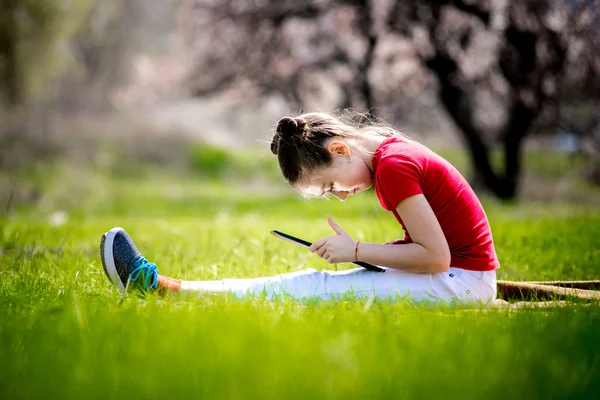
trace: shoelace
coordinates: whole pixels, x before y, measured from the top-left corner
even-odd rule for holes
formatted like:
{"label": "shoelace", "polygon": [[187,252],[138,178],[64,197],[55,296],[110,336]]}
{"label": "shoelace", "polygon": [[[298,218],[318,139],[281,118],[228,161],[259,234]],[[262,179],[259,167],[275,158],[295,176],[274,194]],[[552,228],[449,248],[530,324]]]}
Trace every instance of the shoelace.
{"label": "shoelace", "polygon": [[130,281],[137,281],[142,275],[143,277],[142,286],[144,290],[152,289],[156,287],[158,283],[158,272],[156,264],[150,262],[142,256],[140,256],[133,261],[136,267],[130,274]]}

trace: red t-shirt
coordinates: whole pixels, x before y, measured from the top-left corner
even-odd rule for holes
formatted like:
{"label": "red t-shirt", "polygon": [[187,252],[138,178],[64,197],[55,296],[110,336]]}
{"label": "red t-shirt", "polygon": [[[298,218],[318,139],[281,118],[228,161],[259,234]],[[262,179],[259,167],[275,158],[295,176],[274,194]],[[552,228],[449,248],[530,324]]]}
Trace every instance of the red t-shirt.
{"label": "red t-shirt", "polygon": [[412,242],[410,235],[396,209],[399,203],[406,198],[422,193],[429,203],[439,222],[448,243],[451,255],[451,266],[476,271],[487,271],[499,268],[499,264],[494,247],[491,229],[482,205],[466,180],[453,165],[423,145],[394,134],[383,141],[374,154],[372,163],[376,191],[381,204],[385,209],[393,212],[405,232],[405,240]]}

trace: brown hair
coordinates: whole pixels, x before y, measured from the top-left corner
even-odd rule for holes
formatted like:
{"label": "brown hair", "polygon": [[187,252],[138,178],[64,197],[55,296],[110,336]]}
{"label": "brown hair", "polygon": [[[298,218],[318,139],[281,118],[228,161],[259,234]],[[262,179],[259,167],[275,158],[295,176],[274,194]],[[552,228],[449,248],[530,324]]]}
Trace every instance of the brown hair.
{"label": "brown hair", "polygon": [[281,171],[285,179],[293,186],[299,182],[307,174],[331,166],[333,158],[323,143],[328,139],[336,137],[349,138],[356,138],[366,133],[385,135],[395,131],[380,121],[355,112],[346,111],[340,116],[335,116],[324,113],[309,113],[300,115],[296,117],[284,117],[279,120],[271,145],[271,150],[278,158]]}

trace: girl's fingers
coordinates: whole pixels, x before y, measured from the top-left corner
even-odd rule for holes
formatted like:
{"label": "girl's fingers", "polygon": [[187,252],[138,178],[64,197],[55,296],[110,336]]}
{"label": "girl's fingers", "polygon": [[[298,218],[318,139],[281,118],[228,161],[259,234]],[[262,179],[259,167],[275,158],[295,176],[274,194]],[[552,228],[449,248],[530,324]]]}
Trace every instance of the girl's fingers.
{"label": "girl's fingers", "polygon": [[314,252],[323,246],[326,242],[328,238],[328,237],[324,238],[323,238],[313,243],[309,248],[310,252]]}
{"label": "girl's fingers", "polygon": [[333,256],[328,253],[325,253],[323,257],[327,262],[331,264],[333,259]]}
{"label": "girl's fingers", "polygon": [[334,236],[327,236],[313,243],[309,248],[309,250],[313,252],[317,250],[326,244],[330,238],[336,237]]}
{"label": "girl's fingers", "polygon": [[332,229],[339,235],[345,234],[345,233],[341,227],[335,223],[331,217],[329,217],[328,220],[328,222]]}
{"label": "girl's fingers", "polygon": [[323,246],[317,250],[317,254],[321,257],[324,258],[326,253],[327,253],[327,249],[326,246]]}

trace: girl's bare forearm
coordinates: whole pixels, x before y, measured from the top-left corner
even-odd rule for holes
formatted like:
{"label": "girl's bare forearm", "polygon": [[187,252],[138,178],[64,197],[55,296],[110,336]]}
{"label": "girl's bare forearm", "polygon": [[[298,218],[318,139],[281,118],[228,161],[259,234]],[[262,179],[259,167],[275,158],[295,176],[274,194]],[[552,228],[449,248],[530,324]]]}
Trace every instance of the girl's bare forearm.
{"label": "girl's bare forearm", "polygon": [[431,273],[436,273],[446,271],[449,267],[450,261],[446,254],[438,254],[429,250],[417,243],[410,243],[399,245],[388,245],[365,242],[360,242],[358,250],[358,260],[377,265],[414,272]]}

